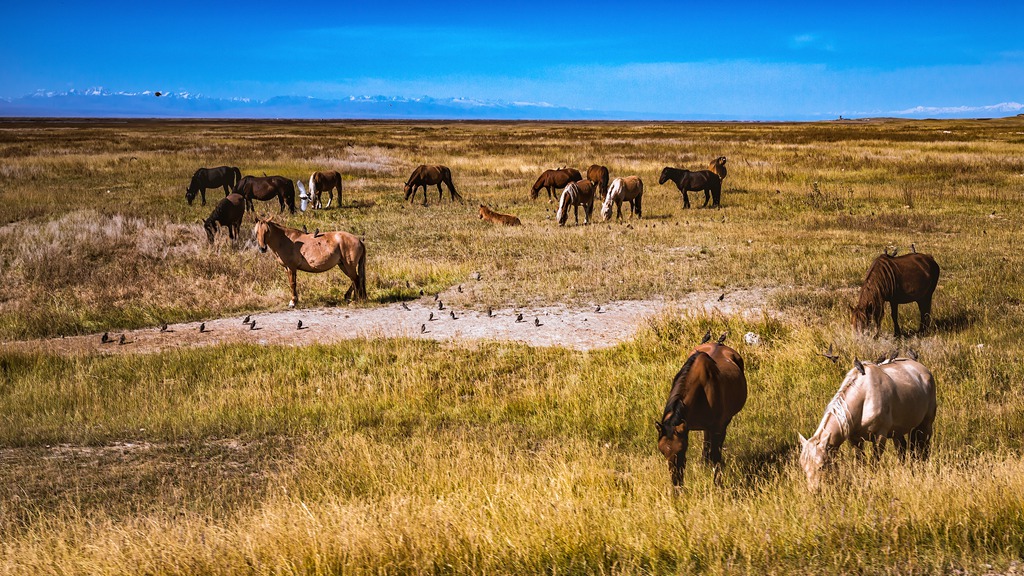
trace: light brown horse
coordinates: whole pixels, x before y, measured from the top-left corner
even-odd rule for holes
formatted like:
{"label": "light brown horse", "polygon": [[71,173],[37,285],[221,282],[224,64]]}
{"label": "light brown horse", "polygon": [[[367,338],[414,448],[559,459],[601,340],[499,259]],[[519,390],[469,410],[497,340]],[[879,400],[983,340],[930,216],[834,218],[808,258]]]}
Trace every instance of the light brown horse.
{"label": "light brown horse", "polygon": [[[342,191],[343,187],[341,174],[336,171],[316,171],[311,174],[309,181],[309,193],[313,200],[313,207],[317,209],[325,208],[329,208],[333,201],[333,190],[337,188],[338,194],[339,206],[343,204],[342,195]],[[329,195],[326,205],[322,204],[320,195],[325,192]]]}
{"label": "light brown horse", "polygon": [[586,179],[570,182],[563,191],[559,201],[559,206],[555,216],[559,226],[564,226],[567,220],[569,207],[573,206],[576,225],[579,225],[578,212],[580,204],[584,207],[585,217],[584,224],[587,225],[593,210],[594,200],[597,187],[595,183]]}
{"label": "light brown horse", "polygon": [[493,211],[486,206],[481,204],[479,207],[479,217],[487,222],[509,226],[518,226],[522,224],[519,218],[513,215],[504,214]]}
{"label": "light brown horse", "polygon": [[704,430],[703,458],[713,466],[715,483],[720,483],[722,460],[721,450],[729,423],[745,404],[747,391],[743,360],[735,350],[721,343],[725,335],[716,342],[710,342],[708,337],[694,349],[675,377],[660,421],[654,421],[658,432],[658,449],[667,458],[673,485],[682,488],[685,466],[689,431]]}
{"label": "light brown horse", "polygon": [[573,168],[564,168],[546,170],[542,173],[533,186],[531,190],[531,199],[536,200],[539,194],[539,191],[543,188],[547,190],[549,201],[555,199],[557,190],[565,187],[570,183],[584,179],[579,171]]}
{"label": "light brown horse", "polygon": [[723,184],[727,174],[727,170],[725,165],[728,159],[724,156],[720,156],[709,163],[708,170],[718,175]]}
{"label": "light brown horse", "polygon": [[916,361],[906,357],[897,357],[879,364],[863,363],[855,359],[854,368],[849,371],[829,404],[815,433],[809,440],[798,434],[801,446],[800,463],[807,477],[809,489],[818,490],[821,471],[828,462],[830,455],[847,440],[857,449],[860,457],[864,440],[873,443],[873,454],[876,460],[881,456],[887,438],[892,438],[901,459],[906,458],[908,434],[912,457],[924,460],[928,458],[936,408],[936,395],[934,378],[928,369]]}
{"label": "light brown horse", "polygon": [[366,299],[366,278],[365,265],[366,253],[364,243],[358,237],[343,231],[335,231],[316,234],[308,234],[296,229],[288,228],[267,218],[257,217],[254,231],[260,253],[265,253],[269,248],[274,254],[280,264],[287,269],[292,295],[289,307],[295,307],[298,302],[296,279],[298,270],[314,273],[326,272],[337,265],[352,281],[352,285],[345,294],[345,298]]}
{"label": "light brown horse", "polygon": [[589,167],[586,178],[596,183],[598,187],[597,191],[603,200],[607,194],[609,185],[609,172],[607,167],[595,164]]}
{"label": "light brown horse", "polygon": [[239,233],[245,210],[245,200],[240,194],[232,193],[219,201],[209,217],[203,223],[209,243],[213,244],[215,233],[220,225],[227,228],[230,240],[235,240]]}
{"label": "light brown horse", "polygon": [[885,302],[890,304],[895,336],[900,337],[901,331],[898,321],[898,305],[917,302],[920,314],[920,332],[926,332],[930,326],[932,297],[938,281],[940,270],[934,259],[928,254],[914,253],[896,257],[886,253],[875,258],[869,269],[860,291],[857,305],[850,308],[854,327],[858,331],[869,330],[873,324],[876,328],[875,337],[880,332]]}
{"label": "light brown horse", "polygon": [[270,176],[258,177],[249,175],[241,179],[235,188],[235,192],[239,193],[245,198],[247,210],[254,212],[253,199],[267,201],[277,198],[280,204],[280,212],[284,212],[285,204],[289,209],[290,213],[295,214],[295,187],[290,179],[279,176]]}
{"label": "light brown horse", "polygon": [[606,221],[611,218],[612,205],[615,204],[617,211],[616,219],[622,219],[621,206],[623,202],[628,202],[631,211],[638,219],[642,217],[642,199],[644,188],[643,181],[636,175],[615,179],[611,184],[601,209],[602,218]]}
{"label": "light brown horse", "polygon": [[408,181],[404,184],[405,199],[413,203],[418,187],[423,186],[424,201],[422,205],[427,206],[427,186],[437,185],[440,203],[443,196],[441,182],[447,186],[452,200],[462,199],[461,195],[456,191],[452,181],[451,171],[448,167],[440,165],[420,165],[413,172]]}

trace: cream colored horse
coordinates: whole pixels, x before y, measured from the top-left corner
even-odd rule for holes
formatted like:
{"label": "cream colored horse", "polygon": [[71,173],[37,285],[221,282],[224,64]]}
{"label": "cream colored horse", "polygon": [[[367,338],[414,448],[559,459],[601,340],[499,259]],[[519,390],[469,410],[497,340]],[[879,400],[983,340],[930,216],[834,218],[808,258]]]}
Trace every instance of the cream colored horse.
{"label": "cream colored horse", "polygon": [[354,294],[356,299],[366,299],[365,244],[357,237],[344,231],[335,231],[316,234],[308,234],[296,229],[288,228],[267,218],[258,217],[254,229],[259,250],[263,254],[269,249],[274,253],[279,263],[288,270],[292,298],[288,307],[295,307],[298,302],[296,279],[298,270],[314,273],[326,272],[337,265],[352,281],[352,285],[346,293],[344,298],[348,299]]}
{"label": "cream colored horse", "polygon": [[929,370],[915,360],[903,356],[879,364],[865,363],[855,360],[855,367],[848,372],[838,391],[828,405],[818,428],[809,440],[800,435],[801,448],[800,463],[806,475],[810,490],[817,490],[820,483],[820,473],[832,452],[848,440],[856,449],[861,450],[864,440],[872,441],[874,458],[880,458],[887,438],[892,438],[902,460],[906,455],[908,433],[912,456],[923,460],[928,458],[936,405],[935,381]]}
{"label": "cream colored horse", "polygon": [[610,219],[613,202],[617,209],[616,219],[621,219],[621,204],[627,201],[633,214],[638,218],[642,218],[642,199],[644,188],[643,181],[636,175],[614,179],[608,189],[608,193],[605,197],[601,210],[602,219],[606,221]]}

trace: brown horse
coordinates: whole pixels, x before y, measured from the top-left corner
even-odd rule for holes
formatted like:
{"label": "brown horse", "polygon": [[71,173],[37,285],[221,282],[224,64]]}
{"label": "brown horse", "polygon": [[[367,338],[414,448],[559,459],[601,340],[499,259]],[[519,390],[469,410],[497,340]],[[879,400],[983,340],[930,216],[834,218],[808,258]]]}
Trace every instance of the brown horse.
{"label": "brown horse", "polygon": [[201,205],[206,206],[205,190],[213,188],[222,187],[226,196],[235,189],[241,178],[240,170],[236,167],[221,166],[214,168],[200,168],[194,173],[186,190],[186,199],[189,205],[193,203],[195,196],[201,193]]}
{"label": "brown horse", "polygon": [[704,430],[703,458],[713,465],[715,483],[720,483],[722,459],[721,450],[729,423],[745,404],[747,391],[743,360],[735,350],[721,343],[725,335],[716,342],[709,342],[709,337],[694,349],[675,377],[660,421],[654,421],[659,433],[658,448],[668,461],[673,485],[682,488],[689,431]]}
{"label": "brown horse", "polygon": [[644,188],[643,181],[636,175],[616,179],[612,182],[601,209],[602,218],[606,221],[611,218],[612,205],[615,204],[617,211],[617,219],[622,219],[621,206],[623,202],[628,202],[631,211],[638,219],[642,217],[642,199]]}
{"label": "brown horse", "polygon": [[284,210],[286,203],[291,214],[295,214],[295,187],[290,179],[279,176],[271,176],[257,177],[252,175],[243,177],[234,190],[245,197],[247,210],[254,211],[253,198],[263,201],[268,201],[276,197],[280,204],[280,213]]}
{"label": "brown horse", "polygon": [[687,191],[705,191],[705,200],[702,207],[706,207],[709,200],[713,197],[712,207],[720,207],[721,189],[721,181],[718,175],[708,170],[704,170],[693,172],[683,169],[665,167],[660,175],[659,184],[664,184],[667,180],[672,180],[682,194],[684,202],[684,208],[689,208],[690,204]]}
{"label": "brown horse", "polygon": [[463,199],[460,194],[456,191],[452,181],[451,171],[448,167],[440,165],[429,166],[420,164],[414,171],[404,186],[405,198],[413,203],[418,187],[423,186],[424,201],[422,205],[427,206],[427,186],[437,185],[439,196],[439,203],[443,197],[441,183],[445,184],[449,190],[452,201]]}
{"label": "brown horse", "polygon": [[298,302],[296,278],[298,270],[314,273],[326,272],[337,265],[352,281],[352,285],[345,294],[346,300],[354,295],[356,299],[366,299],[365,245],[359,238],[346,232],[338,231],[310,234],[278,224],[271,219],[258,217],[254,229],[259,250],[263,254],[268,248],[272,251],[280,264],[287,269],[292,296],[289,307],[295,307]]}
{"label": "brown horse", "polygon": [[886,253],[877,257],[870,267],[860,291],[857,305],[851,308],[854,329],[861,331],[869,329],[873,324],[876,328],[875,337],[880,332],[885,302],[890,303],[895,336],[900,338],[901,332],[898,320],[898,305],[917,302],[920,314],[920,332],[926,332],[930,326],[932,297],[938,281],[940,270],[938,265],[930,255],[917,253],[896,257]]}
{"label": "brown horse", "polygon": [[720,179],[723,183],[727,175],[727,170],[725,165],[727,160],[726,156],[721,156],[709,162],[708,169],[712,172],[719,176]]}
{"label": "brown horse", "polygon": [[[329,208],[333,201],[333,190],[337,188],[338,194],[339,206],[343,204],[342,197],[342,177],[340,173],[336,171],[327,171],[323,172],[317,171],[311,174],[309,181],[309,192],[313,200],[313,207],[317,209],[324,208]],[[320,196],[323,192],[327,192],[328,196],[328,200],[326,205],[322,204]]]}
{"label": "brown horse", "polygon": [[585,216],[584,225],[589,224],[589,219],[592,213],[593,209],[595,194],[597,187],[595,183],[586,179],[574,182],[570,182],[564,189],[560,198],[559,205],[556,216],[559,226],[564,226],[568,217],[568,210],[571,205],[574,209],[575,223],[579,226],[578,215],[578,211],[581,204],[584,208]]}
{"label": "brown horse", "polygon": [[556,190],[566,187],[569,183],[578,181],[584,179],[579,171],[573,168],[559,168],[561,169],[546,170],[542,173],[531,189],[531,199],[536,200],[542,188],[546,189],[549,197],[549,201],[556,199]]}
{"label": "brown horse", "polygon": [[603,200],[608,193],[609,179],[609,172],[607,167],[595,164],[589,167],[587,173],[587,178],[598,185],[598,193]]}
{"label": "brown horse", "polygon": [[513,215],[498,213],[491,210],[486,206],[481,204],[479,207],[479,217],[487,222],[509,226],[518,226],[522,224],[519,218]]}
{"label": "brown horse", "polygon": [[239,194],[233,193],[220,200],[209,217],[203,223],[209,243],[214,243],[214,235],[219,226],[226,226],[230,240],[235,240],[239,233],[245,210],[245,199]]}

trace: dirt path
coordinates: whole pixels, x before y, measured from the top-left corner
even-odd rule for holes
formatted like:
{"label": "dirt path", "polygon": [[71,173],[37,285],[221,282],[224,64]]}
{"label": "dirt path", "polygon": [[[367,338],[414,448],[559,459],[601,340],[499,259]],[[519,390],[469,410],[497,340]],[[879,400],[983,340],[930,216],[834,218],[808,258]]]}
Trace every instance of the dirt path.
{"label": "dirt path", "polygon": [[[162,350],[241,342],[269,345],[303,345],[335,342],[359,337],[374,338],[410,337],[447,341],[493,340],[522,342],[534,346],[560,346],[580,350],[611,347],[633,336],[646,319],[669,310],[677,310],[681,313],[716,313],[757,317],[767,311],[767,290],[740,290],[730,292],[720,301],[721,292],[696,292],[680,300],[618,301],[581,308],[554,306],[493,310],[493,317],[486,311],[453,309],[457,318],[452,319],[450,306],[440,311],[432,296],[403,304],[399,303],[370,308],[328,308],[300,309],[252,314],[256,328],[252,329],[237,316],[205,321],[205,332],[199,333],[200,322],[170,325],[165,333],[153,328],[124,331],[125,344],[117,344],[122,332],[110,332],[111,343],[103,344],[97,335],[2,343],[0,347],[5,350],[43,351],[58,353],[148,353]],[[296,328],[301,319],[304,328]]]}

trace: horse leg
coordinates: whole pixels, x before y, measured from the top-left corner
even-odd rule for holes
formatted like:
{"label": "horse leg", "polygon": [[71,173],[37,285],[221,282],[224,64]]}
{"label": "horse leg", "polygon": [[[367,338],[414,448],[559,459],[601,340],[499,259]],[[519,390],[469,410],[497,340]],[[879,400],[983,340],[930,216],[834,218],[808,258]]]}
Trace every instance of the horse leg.
{"label": "horse leg", "polygon": [[575,224],[577,226],[579,225],[578,214],[579,209],[579,205],[575,204],[573,207],[574,210]]}
{"label": "horse leg", "polygon": [[642,219],[642,194],[635,197],[633,201],[633,209],[637,219]]}
{"label": "horse leg", "polygon": [[703,204],[702,208],[708,207],[707,206],[710,200],[711,195],[710,193],[710,189],[705,189],[704,191],[705,195],[705,199]]}
{"label": "horse leg", "polygon": [[873,444],[872,457],[873,462],[877,463],[881,458],[884,451],[886,440],[886,436],[882,435],[876,435],[871,439]]}
{"label": "horse leg", "polygon": [[721,450],[725,435],[724,431],[716,431],[708,430],[704,432],[703,456],[706,463],[712,466],[715,485],[721,485],[721,480],[722,458]]}
{"label": "horse leg", "polygon": [[284,213],[283,212],[285,208],[285,202],[283,194],[279,194],[278,196],[280,207],[280,209],[279,214]]}
{"label": "horse leg", "polygon": [[721,186],[720,184],[716,187],[712,188],[712,192],[713,204],[712,202],[713,207],[720,207],[721,191]]}
{"label": "horse leg", "polygon": [[440,181],[437,185],[437,186],[439,197],[438,203],[440,204],[443,198],[443,192],[442,187]]}
{"label": "horse leg", "polygon": [[223,187],[225,196],[226,198],[229,194],[229,187],[226,183]]}
{"label": "horse leg", "polygon": [[200,188],[201,201],[201,205],[204,206],[206,205],[205,190],[205,188]]}
{"label": "horse leg", "polygon": [[621,208],[622,202],[620,201],[616,201],[616,220],[620,220],[622,219],[621,212]]}
{"label": "horse leg", "polygon": [[290,288],[291,288],[292,298],[289,304],[289,308],[293,308],[297,306],[298,301],[297,292],[297,269],[290,268],[288,269]]}
{"label": "horse leg", "polygon": [[683,196],[684,204],[683,206],[685,210],[686,209],[690,208],[690,202],[688,196],[688,192],[684,189],[682,190],[681,191]]}
{"label": "horse leg", "polygon": [[859,464],[864,462],[864,454],[863,450],[864,440],[863,438],[850,438],[850,442],[851,446],[855,449],[855,456]]}
{"label": "horse leg", "polygon": [[593,208],[593,202],[584,205],[585,219],[584,224],[589,226],[589,220],[592,214]]}
{"label": "horse leg", "polygon": [[902,336],[901,330],[898,323],[898,305],[895,300],[890,301],[892,319],[894,327],[894,337],[899,338]]}
{"label": "horse leg", "polygon": [[912,458],[918,459],[923,461],[928,459],[930,450],[930,439],[932,433],[930,425],[923,426],[913,429],[910,434],[910,440],[911,454]]}
{"label": "horse leg", "polygon": [[928,294],[928,296],[918,301],[918,304],[920,316],[919,332],[923,334],[927,332],[930,328],[931,320],[931,304],[932,296]]}
{"label": "horse leg", "polygon": [[905,436],[900,435],[896,436],[893,436],[893,442],[898,456],[901,462],[905,462],[907,454],[907,448],[908,444]]}
{"label": "horse leg", "polygon": [[[422,185],[423,189],[423,194],[424,198],[423,205],[425,207],[428,205],[427,200],[427,186],[428,185],[424,184]],[[415,197],[415,192],[414,195]]]}

